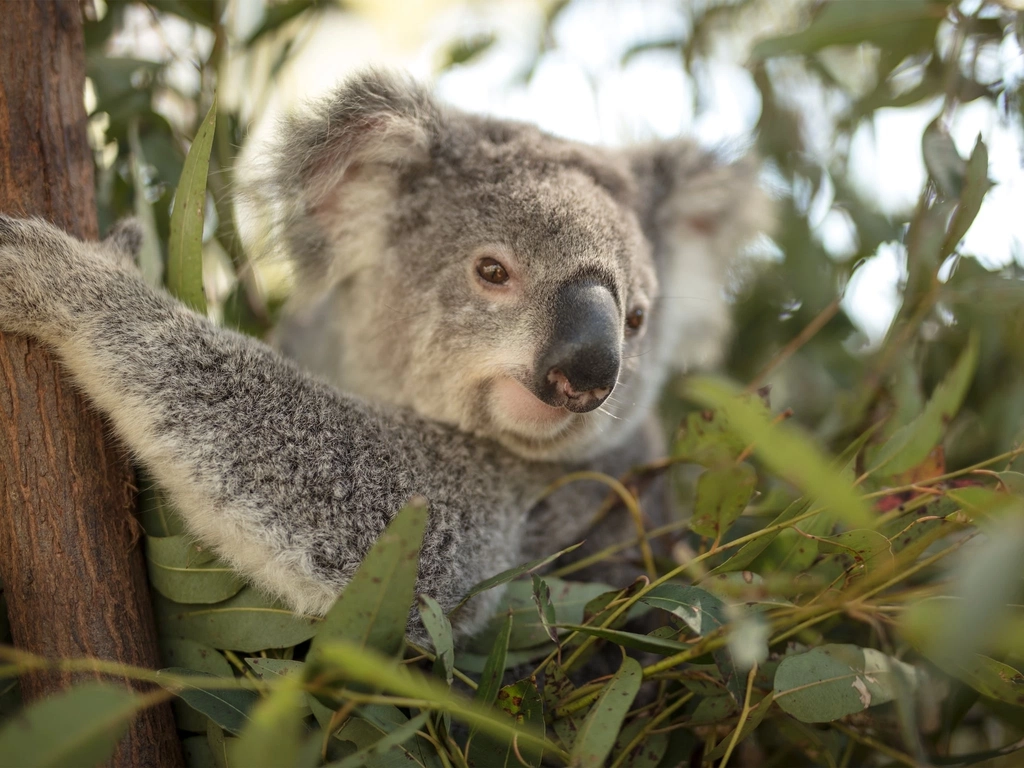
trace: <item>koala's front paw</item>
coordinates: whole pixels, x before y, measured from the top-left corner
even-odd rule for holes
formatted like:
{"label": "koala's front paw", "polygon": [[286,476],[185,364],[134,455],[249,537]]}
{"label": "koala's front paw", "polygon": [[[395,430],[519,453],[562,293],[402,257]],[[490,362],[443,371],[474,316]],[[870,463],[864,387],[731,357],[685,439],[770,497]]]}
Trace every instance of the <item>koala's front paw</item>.
{"label": "koala's front paw", "polygon": [[95,259],[88,246],[40,219],[22,219],[0,214],[0,330],[32,334],[48,338],[56,331],[67,327],[72,321],[68,306],[81,291],[86,290],[89,282],[86,278]]}

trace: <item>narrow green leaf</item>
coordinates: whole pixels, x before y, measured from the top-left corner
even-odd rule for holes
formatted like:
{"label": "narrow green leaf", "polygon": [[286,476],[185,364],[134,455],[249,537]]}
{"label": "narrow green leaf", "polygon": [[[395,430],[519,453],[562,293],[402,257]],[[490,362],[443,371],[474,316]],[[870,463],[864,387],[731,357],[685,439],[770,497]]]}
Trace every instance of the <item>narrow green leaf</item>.
{"label": "narrow green leaf", "polygon": [[[175,667],[227,678],[233,679],[233,670],[228,661],[215,649],[207,645],[183,638],[160,636],[159,643],[164,667]],[[175,720],[179,729],[192,732],[201,733],[207,731],[207,717],[187,704],[184,700],[179,698],[172,701]]]}
{"label": "narrow green leaf", "polygon": [[215,98],[192,143],[185,161],[174,200],[170,224],[170,236],[168,244],[167,285],[169,291],[180,300],[198,312],[206,313],[206,300],[203,284],[202,251],[207,181],[210,157],[216,122],[217,102]]}
{"label": "narrow green leaf", "polygon": [[979,135],[966,168],[966,178],[958,207],[950,223],[943,249],[943,254],[951,253],[967,233],[981,208],[982,202],[987,192],[993,185],[988,176],[988,149]]}
{"label": "narrow green leaf", "polygon": [[907,471],[921,464],[943,436],[950,422],[959,410],[962,402],[968,391],[977,367],[980,341],[977,333],[972,333],[966,348],[945,378],[936,388],[920,416],[894,434],[869,461],[872,466],[871,473],[884,469],[884,475],[890,476]]}
{"label": "narrow green leaf", "polygon": [[899,50],[907,55],[919,49],[929,50],[939,23],[945,16],[946,5],[928,0],[890,0],[884,3],[864,3],[859,0],[834,0],[821,6],[809,26],[797,32],[759,42],[752,51],[751,58],[758,59],[790,54],[808,54],[831,46],[871,43],[888,51]]}
{"label": "narrow green leaf", "polygon": [[691,646],[685,643],[655,635],[645,635],[597,626],[583,625],[558,625],[560,628],[603,639],[621,646],[661,655],[670,655],[688,650]]}
{"label": "narrow green leaf", "polygon": [[304,662],[292,660],[256,657],[247,657],[244,662],[262,679],[270,681],[279,681],[284,678],[303,678],[305,666]]}
{"label": "narrow green leaf", "polygon": [[850,485],[811,441],[790,424],[773,424],[765,412],[740,395],[734,386],[705,377],[695,377],[688,382],[686,393],[697,401],[724,412],[732,428],[742,435],[747,442],[753,444],[756,455],[770,469],[781,477],[788,480],[811,496],[832,509],[851,527],[870,528],[873,519],[865,504],[854,492]]}
{"label": "narrow green leaf", "polygon": [[495,640],[489,655],[474,698],[480,703],[489,705],[493,703],[500,689],[508,650],[509,639],[513,622],[513,616],[510,611],[506,616],[502,629]]}
{"label": "narrow green leaf", "polygon": [[[693,631],[702,637],[725,628],[730,622],[729,607],[717,596],[701,588],[669,583],[657,586],[641,598],[642,602],[673,614],[679,618]],[[712,655],[725,683],[727,689],[736,701],[742,701],[745,687],[743,678],[739,671],[729,645],[713,651]],[[752,657],[767,655],[765,647],[763,654],[755,649],[747,649]],[[742,609],[735,607],[733,611],[737,619],[743,616]]]}
{"label": "narrow green leaf", "polygon": [[[504,615],[508,610],[513,613],[514,623],[509,642],[510,651],[541,646],[550,648],[550,638],[539,616],[533,597],[533,584],[526,580],[512,583],[508,588],[493,617],[481,632],[472,638],[466,650],[483,655],[489,654],[496,638],[505,623]],[[551,603],[560,621],[564,623],[581,623],[588,602],[611,589],[606,585],[592,583],[572,582],[550,577],[545,580],[550,590]],[[460,670],[464,668],[461,661],[456,663]]]}
{"label": "narrow green leaf", "polygon": [[965,179],[967,164],[960,156],[951,137],[937,118],[926,129],[922,138],[922,153],[929,175],[941,193],[947,197],[959,197]]}
{"label": "narrow green leaf", "polygon": [[401,764],[411,763],[425,765],[417,759],[417,755],[406,750],[397,749],[416,736],[416,732],[423,728],[429,716],[430,712],[423,712],[398,726],[371,744],[363,747],[353,754],[336,763],[329,764],[334,768],[360,768],[373,766],[378,763],[378,759],[394,749]]}
{"label": "narrow green leaf", "polygon": [[89,682],[47,697],[28,706],[0,727],[0,764],[3,768],[93,765],[106,761],[113,753],[118,742],[127,730],[130,721],[146,703],[146,699],[125,687],[107,683]]}
{"label": "narrow green leaf", "polygon": [[[173,692],[194,709],[206,716],[220,727],[233,734],[239,734],[250,721],[250,712],[259,700],[258,694],[253,691],[245,689],[234,689],[204,688],[198,683],[182,683],[174,679],[163,686]],[[168,668],[160,670],[161,674],[185,675],[193,678],[208,677],[212,680],[217,680],[216,676],[180,668]]]}
{"label": "narrow green leaf", "polygon": [[263,23],[242,43],[246,47],[251,46],[266,35],[278,29],[288,22],[311,9],[316,9],[317,0],[289,0],[272,5],[265,5]]}
{"label": "narrow green leaf", "polygon": [[582,545],[582,541],[553,554],[504,571],[480,582],[471,588],[450,614],[456,611],[473,597],[495,587],[512,581],[521,576],[550,564],[563,555],[573,551]]}
{"label": "narrow green leaf", "polygon": [[249,722],[242,732],[232,751],[232,763],[249,768],[274,768],[297,765],[307,731],[303,721],[308,711],[305,706],[305,695],[297,679],[289,679],[275,686],[270,695],[260,701],[251,712]]}
{"label": "narrow green leaf", "polygon": [[143,241],[138,257],[138,267],[148,285],[155,288],[163,284],[163,261],[156,221],[152,205],[147,196],[147,186],[142,169],[146,162],[138,130],[138,117],[132,117],[128,127],[128,140],[132,155],[131,167],[134,192],[133,199],[134,214],[143,231]]}
{"label": "narrow green leaf", "polygon": [[831,722],[874,706],[894,700],[899,691],[898,673],[913,686],[920,677],[915,668],[873,649],[843,644],[830,644],[784,658],[776,672],[774,684],[774,701],[785,711],[802,722]]}
{"label": "narrow green leaf", "polygon": [[[624,758],[623,763],[624,768],[657,768],[665,754],[668,746],[669,733],[663,732],[648,732],[640,743]],[[636,717],[620,731],[613,749],[613,754],[618,754],[622,752],[639,732],[650,724],[652,717]]]}
{"label": "narrow green leaf", "polygon": [[702,536],[719,537],[728,531],[732,525],[744,511],[752,496],[757,482],[757,476],[753,467],[745,462],[740,464],[707,469],[698,477],[693,514],[690,525],[691,529]]}
{"label": "narrow green leaf", "polygon": [[[760,725],[768,711],[774,699],[774,692],[769,692],[749,713],[737,740],[737,744],[742,742]],[[732,734],[720,739],[719,745],[706,756],[709,761],[720,759],[724,754],[732,738]]]}
{"label": "narrow green leaf", "polygon": [[544,580],[536,574],[532,574],[533,598],[538,610],[538,614],[542,625],[548,636],[556,644],[558,640],[557,630],[553,627],[557,622],[555,609],[551,597],[551,590]]}
{"label": "narrow green leaf", "polygon": [[[723,563],[711,570],[709,575],[714,575],[745,570],[770,546],[777,536],[778,532],[763,535],[745,544],[731,557]],[[810,510],[810,502],[805,499],[801,498],[794,501],[766,527],[772,527],[788,521],[805,513]]]}
{"label": "narrow green leaf", "polygon": [[146,536],[146,559],[151,585],[161,594],[177,603],[217,603],[226,600],[239,592],[245,583],[230,566],[218,559],[212,551],[197,544],[193,538],[186,536],[171,536],[157,538]]}
{"label": "narrow green leaf", "polygon": [[450,686],[453,680],[454,658],[454,645],[452,629],[448,619],[440,605],[428,595],[419,595],[417,599],[421,618],[433,645],[436,656],[434,666],[435,674]]}
{"label": "narrow green leaf", "polygon": [[[542,729],[544,724],[542,702],[534,680],[524,679],[504,687],[499,691],[496,703],[498,708],[507,715],[516,726],[527,726]],[[510,741],[503,739],[499,741],[482,734],[476,734],[470,743],[469,758],[469,765],[490,768],[513,768],[522,764],[517,757]],[[527,766],[539,766],[542,755],[539,749],[524,745],[518,749]]]}
{"label": "narrow green leaf", "polygon": [[635,659],[625,656],[621,667],[602,690],[600,695],[581,725],[571,752],[572,765],[582,768],[599,768],[603,766],[614,745],[623,722],[639,690],[642,680],[642,668]]}
{"label": "narrow green leaf", "polygon": [[339,639],[347,639],[395,656],[399,655],[404,647],[406,629],[413,600],[421,546],[428,517],[426,504],[421,500],[411,502],[401,509],[368,553],[337,601],[327,614],[313,642],[310,654],[315,654],[322,643]]}
{"label": "narrow green leaf", "polygon": [[453,717],[497,738],[511,739],[517,733],[520,745],[529,744],[558,753],[557,747],[545,739],[539,729],[527,728],[518,729],[505,718],[491,708],[476,701],[471,701],[452,691],[443,683],[398,663],[394,659],[346,640],[340,639],[322,644],[318,660],[309,673],[327,684],[357,683],[372,686],[396,695],[425,700],[436,710],[450,712]]}
{"label": "narrow green leaf", "polygon": [[217,604],[178,604],[156,595],[154,602],[162,632],[167,634],[194,640],[216,648],[240,651],[248,653],[273,648],[290,647],[310,638],[315,634],[320,621],[318,617],[297,615],[278,603],[269,601],[254,589],[247,587],[230,599]]}

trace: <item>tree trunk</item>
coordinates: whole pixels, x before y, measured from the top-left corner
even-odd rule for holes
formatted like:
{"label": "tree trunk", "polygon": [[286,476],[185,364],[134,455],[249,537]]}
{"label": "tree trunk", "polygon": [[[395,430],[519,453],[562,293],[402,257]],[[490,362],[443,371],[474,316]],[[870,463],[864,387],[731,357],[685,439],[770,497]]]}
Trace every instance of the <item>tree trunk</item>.
{"label": "tree trunk", "polygon": [[[109,442],[107,428],[80,396],[45,349],[25,338],[0,335],[0,568],[15,645],[50,658],[88,656],[152,668],[159,666],[156,636],[143,559],[132,514],[134,503],[131,468],[124,454]],[[97,237],[93,176],[83,101],[84,59],[81,11],[78,0],[24,0],[4,3],[0,16],[0,211],[45,217],[77,236]],[[169,704],[143,711],[119,746],[111,764],[121,766],[181,765],[183,760]],[[68,686],[82,675],[50,673],[25,675],[20,682],[26,703]]]}

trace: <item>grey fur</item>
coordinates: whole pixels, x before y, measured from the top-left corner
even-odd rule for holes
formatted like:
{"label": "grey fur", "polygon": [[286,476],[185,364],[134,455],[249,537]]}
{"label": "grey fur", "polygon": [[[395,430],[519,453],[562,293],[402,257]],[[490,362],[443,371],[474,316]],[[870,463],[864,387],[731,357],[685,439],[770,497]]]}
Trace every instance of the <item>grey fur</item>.
{"label": "grey fur", "polygon": [[[267,163],[250,171],[247,199],[274,224],[272,243],[297,265],[298,298],[277,342],[314,375],[250,338],[214,326],[143,282],[123,258],[136,240],[128,226],[107,244],[83,243],[40,221],[0,217],[0,329],[34,335],[51,345],[84,391],[109,418],[118,435],[173,499],[191,530],[260,587],[303,612],[324,613],[397,509],[415,493],[428,498],[430,515],[417,586],[450,609],[472,584],[520,561],[579,540],[605,492],[602,487],[565,489],[537,504],[550,481],[576,467],[618,474],[661,451],[651,407],[669,369],[715,352],[728,330],[722,288],[725,265],[741,242],[767,223],[768,212],[749,161],[728,167],[681,141],[616,153],[553,138],[527,125],[469,115],[440,107],[421,87],[373,71],[354,79],[309,115],[289,121]],[[569,415],[557,429],[509,418],[505,384],[526,380],[551,333],[555,291],[584,274],[600,274],[614,296],[624,325],[627,311],[641,306],[649,317],[640,333],[622,337],[622,368],[607,410]],[[474,282],[474,259],[493,252],[515,264],[515,290],[497,299]],[[500,594],[492,590],[459,615],[458,633],[471,632],[488,616]],[[592,547],[631,535],[632,523],[622,514],[604,521]]]}

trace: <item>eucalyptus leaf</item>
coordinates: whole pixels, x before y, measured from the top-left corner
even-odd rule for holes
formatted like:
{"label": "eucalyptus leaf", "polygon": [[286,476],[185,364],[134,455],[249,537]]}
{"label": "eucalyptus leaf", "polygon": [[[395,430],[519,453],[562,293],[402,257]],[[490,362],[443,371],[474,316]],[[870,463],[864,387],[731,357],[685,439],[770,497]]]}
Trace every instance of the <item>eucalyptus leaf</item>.
{"label": "eucalyptus leaf", "polygon": [[599,697],[580,726],[571,751],[571,764],[583,768],[601,768],[614,746],[622,724],[639,690],[642,680],[642,668],[635,659],[625,657],[621,666],[614,676],[602,689]]}
{"label": "eucalyptus leaf", "polygon": [[310,653],[315,654],[322,643],[340,639],[348,639],[392,655],[398,655],[404,647],[406,629],[413,600],[421,546],[428,516],[425,502],[421,500],[407,504],[395,517],[365,557],[341,595],[326,616],[314,640]]}
{"label": "eucalyptus leaf", "polygon": [[898,673],[913,686],[919,679],[919,674],[915,668],[873,649],[844,644],[827,644],[803,653],[787,656],[777,668],[774,684],[774,701],[786,712],[801,721],[809,723],[830,722],[895,699],[899,691]]}
{"label": "eucalyptus leaf", "polygon": [[258,703],[249,714],[249,720],[232,752],[232,763],[249,768],[274,768],[298,764],[307,730],[303,721],[306,714],[305,695],[297,680],[289,678],[275,686],[269,695]]}
{"label": "eucalyptus leaf", "polygon": [[806,437],[790,425],[772,423],[765,410],[752,404],[748,397],[742,397],[733,386],[705,377],[692,377],[687,384],[686,391],[689,397],[725,413],[731,427],[749,443],[754,445],[754,451],[763,464],[783,478],[788,480],[824,505],[830,507],[847,525],[869,528],[873,519],[866,506],[840,472],[836,471],[818,448]]}
{"label": "eucalyptus leaf", "polygon": [[212,551],[197,544],[193,538],[186,536],[171,536],[158,538],[146,536],[146,559],[151,585],[162,595],[178,603],[220,603],[241,591],[245,581],[229,566],[218,558]]}
{"label": "eucalyptus leaf", "polygon": [[310,638],[315,634],[320,622],[318,617],[297,615],[278,603],[269,601],[255,589],[247,587],[230,599],[216,604],[180,604],[158,597],[154,601],[162,633],[194,640],[216,648],[248,652],[290,647]]}
{"label": "eucalyptus leaf", "polygon": [[944,434],[948,425],[959,409],[967,393],[977,367],[980,341],[977,334],[972,334],[965,349],[954,366],[932,394],[922,413],[909,424],[897,431],[880,450],[869,459],[872,466],[872,473],[882,470],[889,476],[904,472],[922,463]]}
{"label": "eucalyptus leaf", "polygon": [[166,282],[168,290],[182,302],[201,313],[206,312],[206,298],[203,283],[203,235],[209,162],[217,117],[217,102],[215,98],[192,143],[186,158],[179,182],[171,215]]}
{"label": "eucalyptus leaf", "polygon": [[502,679],[505,668],[506,659],[513,622],[513,614],[508,611],[501,629],[495,639],[476,691],[475,700],[483,704],[492,704],[495,700],[500,689]]}
{"label": "eucalyptus leaf", "polygon": [[691,529],[701,535],[715,538],[724,535],[743,512],[752,497],[758,478],[753,467],[745,463],[707,469],[698,477],[693,515],[690,522]]}
{"label": "eucalyptus leaf", "polygon": [[[258,694],[251,690],[239,688],[227,689],[213,686],[206,688],[199,682],[183,683],[178,680],[170,680],[164,685],[190,706],[207,717],[218,726],[233,734],[239,734],[251,720],[250,712],[259,700]],[[193,670],[172,667],[160,670],[160,674],[166,675],[185,676],[197,680],[204,676],[216,682],[217,677]]]}
{"label": "eucalyptus leaf", "polygon": [[451,613],[455,612],[473,597],[483,592],[493,588],[513,581],[519,577],[539,569],[553,562],[560,557],[575,550],[583,544],[580,542],[551,555],[531,561],[499,573],[480,582],[470,589]]}
{"label": "eucalyptus leaf", "polygon": [[98,764],[108,759],[138,711],[146,705],[146,699],[125,686],[98,682],[87,682],[32,703],[0,727],[0,766],[12,768],[30,766],[41,768]]}
{"label": "eucalyptus leaf", "polygon": [[431,639],[436,656],[434,666],[435,674],[450,686],[453,680],[454,658],[454,645],[452,629],[448,619],[440,605],[432,598],[427,595],[419,595],[417,599],[421,619]]}

